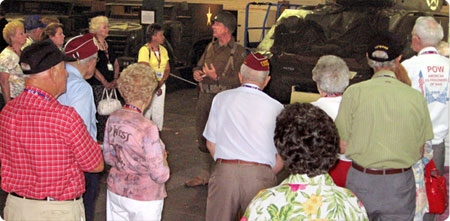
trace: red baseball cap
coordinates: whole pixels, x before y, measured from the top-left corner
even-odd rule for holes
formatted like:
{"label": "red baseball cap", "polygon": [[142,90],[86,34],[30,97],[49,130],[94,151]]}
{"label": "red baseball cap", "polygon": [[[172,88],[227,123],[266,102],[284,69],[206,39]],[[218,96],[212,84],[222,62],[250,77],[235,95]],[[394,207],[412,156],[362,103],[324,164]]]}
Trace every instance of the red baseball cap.
{"label": "red baseball cap", "polygon": [[253,53],[251,52],[244,61],[244,64],[248,66],[250,68],[254,70],[261,71],[269,71],[270,67],[268,59],[259,53]]}
{"label": "red baseball cap", "polygon": [[73,38],[68,41],[65,46],[65,53],[66,55],[74,58],[80,60],[91,56],[98,52],[98,47],[94,35],[95,34],[89,33],[88,34],[80,35]]}

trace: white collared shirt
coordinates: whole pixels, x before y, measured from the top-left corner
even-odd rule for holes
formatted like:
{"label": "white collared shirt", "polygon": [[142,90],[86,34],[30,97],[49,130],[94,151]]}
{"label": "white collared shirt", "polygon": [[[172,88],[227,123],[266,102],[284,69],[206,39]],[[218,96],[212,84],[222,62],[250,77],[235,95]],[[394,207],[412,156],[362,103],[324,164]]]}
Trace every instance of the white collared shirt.
{"label": "white collared shirt", "polygon": [[[272,167],[275,165],[277,152],[274,143],[274,133],[277,115],[284,109],[282,104],[256,88],[244,87],[243,86],[233,89],[227,90],[216,95],[213,101],[209,117],[203,135],[208,140],[216,144],[214,159],[235,159],[266,164],[268,164]],[[256,85],[248,84],[248,86],[257,87]]]}

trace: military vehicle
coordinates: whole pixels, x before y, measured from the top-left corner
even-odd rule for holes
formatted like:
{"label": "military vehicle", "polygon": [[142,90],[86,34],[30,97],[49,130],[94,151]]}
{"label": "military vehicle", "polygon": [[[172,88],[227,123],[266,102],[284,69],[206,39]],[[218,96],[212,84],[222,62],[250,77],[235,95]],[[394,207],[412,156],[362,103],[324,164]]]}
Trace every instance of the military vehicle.
{"label": "military vehicle", "polygon": [[356,76],[351,80],[351,84],[369,79],[373,73],[366,63],[365,51],[372,35],[380,31],[390,31],[399,35],[404,41],[405,48],[403,58],[410,58],[414,53],[410,47],[411,31],[417,17],[430,15],[442,23],[445,33],[445,40],[448,35],[448,13],[439,12],[444,0],[423,0],[419,1],[385,0],[374,1],[366,0],[338,0],[332,3],[317,6],[313,9],[304,8],[285,10],[260,44],[256,50],[270,56],[272,80],[266,89],[269,95],[284,103],[289,103],[291,88],[294,84],[297,90],[307,92],[317,92],[316,86],[311,77],[311,72],[320,56],[331,54],[339,56],[345,60],[351,71],[357,72]]}
{"label": "military vehicle", "polygon": [[223,10],[223,6],[218,4],[211,4],[179,2],[167,2],[166,0],[164,7],[164,21],[163,25],[165,30],[165,34],[169,49],[173,55],[172,59],[175,61],[174,68],[183,72],[186,68],[186,71],[191,71],[193,67],[199,59],[207,45],[212,39],[212,31],[211,27],[212,23],[212,16]]}
{"label": "military vehicle", "polygon": [[53,16],[59,19],[64,26],[64,33],[68,38],[79,34],[87,30],[89,23],[89,18],[95,15],[90,11],[90,7],[71,0],[6,0],[1,4],[5,11],[7,20],[16,19],[24,20],[28,15],[40,15],[41,17],[48,16]]}

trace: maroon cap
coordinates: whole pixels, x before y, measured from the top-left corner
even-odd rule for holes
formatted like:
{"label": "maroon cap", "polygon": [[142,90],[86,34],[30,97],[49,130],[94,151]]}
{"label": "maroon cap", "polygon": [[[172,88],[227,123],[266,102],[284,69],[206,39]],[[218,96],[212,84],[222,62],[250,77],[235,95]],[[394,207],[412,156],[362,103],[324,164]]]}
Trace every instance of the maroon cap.
{"label": "maroon cap", "polygon": [[94,37],[95,35],[91,33],[87,33],[89,34],[80,35],[73,38],[68,41],[65,46],[65,54],[76,59],[81,60],[91,56],[98,52],[98,47],[95,41],[96,41]]}
{"label": "maroon cap", "polygon": [[270,67],[268,59],[259,53],[250,53],[244,61],[244,64],[248,66],[250,68],[254,70],[261,71],[269,71]]}

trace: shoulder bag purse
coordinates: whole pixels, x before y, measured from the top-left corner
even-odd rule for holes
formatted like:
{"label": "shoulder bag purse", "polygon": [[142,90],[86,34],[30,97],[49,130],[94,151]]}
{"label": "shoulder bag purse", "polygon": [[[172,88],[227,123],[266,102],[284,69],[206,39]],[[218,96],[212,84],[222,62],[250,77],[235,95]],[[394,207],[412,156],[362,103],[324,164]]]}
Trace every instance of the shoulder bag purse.
{"label": "shoulder bag purse", "polygon": [[[98,104],[97,111],[100,115],[108,115],[122,107],[121,103],[117,98],[117,93],[115,88],[109,90],[105,88],[104,88],[102,96],[102,98]],[[105,95],[106,93],[106,97],[105,99]]]}

